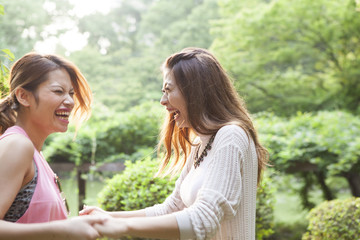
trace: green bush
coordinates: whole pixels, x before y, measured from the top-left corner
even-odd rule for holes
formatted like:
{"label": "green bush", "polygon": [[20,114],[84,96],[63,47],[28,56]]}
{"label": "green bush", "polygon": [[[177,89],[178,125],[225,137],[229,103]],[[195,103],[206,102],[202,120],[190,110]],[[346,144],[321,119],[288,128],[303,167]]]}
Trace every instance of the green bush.
{"label": "green bush", "polygon": [[[167,177],[163,178],[155,178],[153,177],[158,168],[158,163],[149,157],[143,160],[139,160],[134,163],[130,161],[125,162],[126,168],[121,174],[115,175],[112,179],[108,180],[107,184],[98,196],[98,201],[103,209],[111,211],[121,211],[141,209],[163,202],[168,195],[172,192],[175,185],[176,177],[172,179]],[[257,207],[257,218],[256,222],[257,236],[257,240],[261,240],[273,233],[273,208],[274,202],[272,186],[269,178],[265,178],[258,190]]]}
{"label": "green bush", "polygon": [[268,237],[274,233],[273,229],[274,225],[274,207],[275,199],[273,195],[275,189],[271,186],[273,186],[269,177],[264,177],[261,184],[258,188],[257,195],[256,220],[256,239],[261,240]]}
{"label": "green bush", "polygon": [[273,229],[274,231],[274,235],[273,233],[270,237],[264,238],[267,240],[299,240],[306,231],[307,225],[307,221],[297,221],[295,222],[275,222]]}
{"label": "green bush", "polygon": [[342,111],[324,111],[313,113],[300,113],[290,118],[282,118],[269,113],[258,114],[256,120],[256,125],[259,130],[261,142],[268,148],[270,155],[271,162],[275,169],[286,174],[291,174],[302,180],[302,187],[297,190],[301,198],[303,207],[310,210],[316,205],[309,197],[310,190],[315,186],[320,187],[323,195],[322,200],[331,200],[336,198],[336,191],[328,186],[328,179],[332,177],[343,177],[348,183],[349,189],[354,196],[359,196],[360,192],[358,189],[360,176],[360,120],[358,116]]}
{"label": "green bush", "polygon": [[315,208],[311,210],[308,216],[309,224],[307,230],[307,232],[303,235],[302,240],[331,240],[335,239],[348,240],[360,239],[360,198],[351,198],[344,200],[339,200],[325,201]]}
{"label": "green bush", "polygon": [[131,156],[136,155],[143,149],[155,146],[158,142],[158,133],[164,110],[160,104],[153,102],[145,102],[140,105],[134,107],[126,112],[116,113],[112,110],[107,108],[101,104],[95,105],[93,109],[93,113],[90,119],[81,126],[74,141],[74,134],[75,128],[72,124],[66,133],[57,133],[50,136],[45,143],[43,152],[49,161],[54,162],[74,162],[78,165],[85,163],[94,162],[98,163],[128,160]]}
{"label": "green bush", "polygon": [[175,178],[171,179],[169,177],[161,178],[154,178],[158,165],[157,161],[152,160],[149,157],[143,160],[139,160],[134,163],[130,161],[125,161],[126,169],[121,174],[117,174],[113,178],[109,180],[104,188],[99,194],[98,200],[102,208],[111,211],[124,211],[142,209],[149,206],[163,202],[167,196],[171,193],[175,185]]}

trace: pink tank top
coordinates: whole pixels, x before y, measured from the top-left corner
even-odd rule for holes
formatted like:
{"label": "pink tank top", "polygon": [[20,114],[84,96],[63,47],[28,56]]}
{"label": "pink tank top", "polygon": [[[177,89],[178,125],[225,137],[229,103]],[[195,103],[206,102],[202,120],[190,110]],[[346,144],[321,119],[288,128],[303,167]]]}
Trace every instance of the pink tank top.
{"label": "pink tank top", "polygon": [[[42,155],[34,147],[34,160],[38,170],[38,175],[36,187],[29,206],[23,216],[19,219],[18,219],[17,223],[37,223],[46,222],[65,219],[67,218],[67,211],[59,190],[55,181],[55,175],[54,173]],[[21,134],[29,138],[25,131],[21,127],[17,126],[14,126],[7,129],[0,139],[12,134]]]}

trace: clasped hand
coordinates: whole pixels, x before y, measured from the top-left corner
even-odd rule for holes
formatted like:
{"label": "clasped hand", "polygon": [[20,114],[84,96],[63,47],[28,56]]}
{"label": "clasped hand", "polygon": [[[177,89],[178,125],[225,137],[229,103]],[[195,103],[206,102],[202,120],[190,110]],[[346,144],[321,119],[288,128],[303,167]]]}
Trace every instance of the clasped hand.
{"label": "clasped hand", "polygon": [[125,220],[121,218],[116,218],[112,217],[110,213],[98,207],[92,206],[84,206],[84,209],[79,212],[79,216],[84,216],[88,215],[97,216],[105,218],[105,219],[106,220],[101,223],[95,223],[93,226],[96,231],[102,236],[104,236],[112,238],[118,238],[122,236],[126,235],[126,227]]}

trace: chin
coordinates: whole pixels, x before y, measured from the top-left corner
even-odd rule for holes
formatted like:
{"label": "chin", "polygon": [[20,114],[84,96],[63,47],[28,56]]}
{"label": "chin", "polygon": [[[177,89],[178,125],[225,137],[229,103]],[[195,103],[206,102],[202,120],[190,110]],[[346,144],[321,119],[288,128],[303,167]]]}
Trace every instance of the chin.
{"label": "chin", "polygon": [[64,127],[57,129],[56,133],[57,132],[66,132],[68,129],[68,127]]}

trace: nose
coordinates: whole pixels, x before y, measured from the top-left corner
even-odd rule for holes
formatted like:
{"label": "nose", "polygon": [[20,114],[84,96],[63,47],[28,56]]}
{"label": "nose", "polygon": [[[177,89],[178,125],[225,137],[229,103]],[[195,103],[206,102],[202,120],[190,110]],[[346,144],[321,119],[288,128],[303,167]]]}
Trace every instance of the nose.
{"label": "nose", "polygon": [[160,100],[160,104],[164,106],[167,104],[167,96],[164,94],[163,94]]}
{"label": "nose", "polygon": [[64,104],[68,107],[73,108],[74,104],[74,99],[72,94],[67,94],[66,99],[65,97]]}

